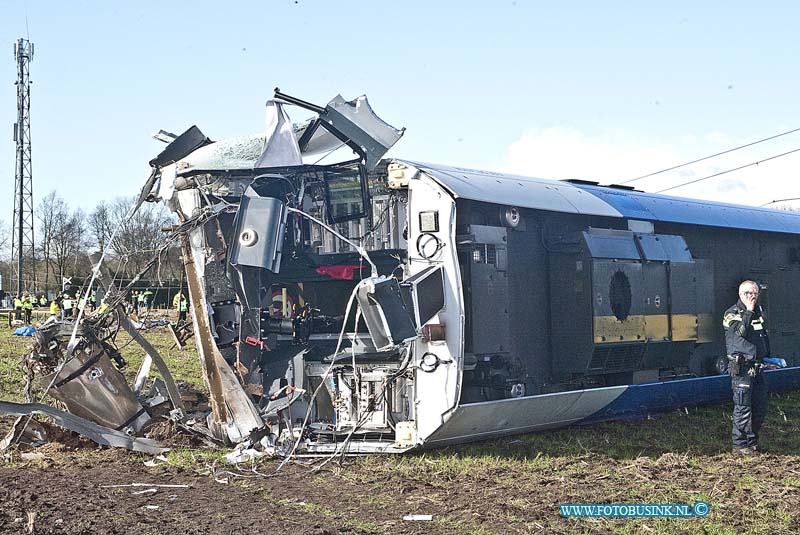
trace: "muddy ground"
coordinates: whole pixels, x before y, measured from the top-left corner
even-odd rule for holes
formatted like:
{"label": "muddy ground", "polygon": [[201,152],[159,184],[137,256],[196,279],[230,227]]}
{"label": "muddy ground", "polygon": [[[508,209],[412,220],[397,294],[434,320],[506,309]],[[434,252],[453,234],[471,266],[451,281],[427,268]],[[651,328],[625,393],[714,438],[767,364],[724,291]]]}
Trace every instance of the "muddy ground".
{"label": "muddy ground", "polygon": [[[743,458],[722,452],[706,455],[644,451],[639,455],[620,454],[613,456],[593,451],[597,445],[588,440],[583,453],[556,454],[557,448],[542,450],[525,440],[512,439],[496,446],[499,455],[477,454],[488,449],[487,444],[406,456],[350,459],[314,472],[312,464],[289,464],[275,476],[276,462],[260,463],[253,472],[248,465],[234,469],[220,464],[216,452],[180,452],[154,468],[143,465],[148,457],[120,450],[90,448],[67,451],[45,445],[43,460],[13,460],[0,467],[0,533],[81,534],[85,533],[170,534],[296,533],[300,534],[371,533],[796,533],[800,532],[800,455],[766,454],[756,458]],[[567,519],[559,517],[558,503],[692,503],[701,499],[711,504],[711,515],[701,519]],[[405,521],[404,515],[431,514],[431,521]],[[147,485],[189,485],[185,488],[151,487]],[[564,442],[565,451],[574,450],[575,443]],[[551,436],[563,441],[563,430]]]}

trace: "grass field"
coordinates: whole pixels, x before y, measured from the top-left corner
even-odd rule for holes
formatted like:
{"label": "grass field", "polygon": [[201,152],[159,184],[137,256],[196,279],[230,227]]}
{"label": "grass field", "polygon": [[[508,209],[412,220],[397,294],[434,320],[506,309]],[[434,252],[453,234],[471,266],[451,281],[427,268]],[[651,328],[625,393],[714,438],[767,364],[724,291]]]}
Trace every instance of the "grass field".
{"label": "grass field", "polygon": [[[140,507],[121,515],[118,523],[105,525],[107,531],[126,528],[132,533],[215,533],[264,532],[271,528],[303,533],[668,533],[734,534],[739,533],[800,533],[800,394],[772,395],[762,442],[767,454],[752,458],[741,458],[729,453],[731,404],[690,408],[635,422],[613,422],[584,427],[575,427],[398,456],[355,457],[317,472],[302,464],[290,465],[276,476],[262,479],[246,467],[225,476],[229,484],[217,483],[208,473],[220,474],[219,451],[178,449],[169,453],[167,463],[145,469],[142,456],[125,451],[48,449],[45,460],[25,463],[7,460],[0,468],[0,483],[24,495],[38,492],[38,485],[63,486],[66,493],[80,492],[87,502],[111,503],[124,513],[133,501],[129,494],[105,494],[81,478],[90,477],[123,482],[135,478],[191,481],[194,498],[181,498],[184,509],[164,501],[164,518],[143,525]],[[707,518],[664,519],[569,519],[559,516],[559,503],[693,503],[701,499],[711,505]],[[13,338],[0,333],[0,398],[19,400],[24,380],[17,363],[30,339]],[[173,342],[165,332],[151,332],[146,335],[165,356],[176,378],[202,387],[199,363],[192,349],[169,349]],[[52,520],[62,513],[62,531],[41,531],[57,533],[81,532],[79,521],[57,504],[48,508],[39,503],[39,514]],[[24,513],[26,502],[0,490],[0,499],[7,503],[7,526],[14,527],[12,516]],[[124,347],[129,379],[134,374],[144,352],[134,344]],[[402,517],[409,514],[433,514],[431,522],[403,522]],[[261,474],[273,474],[277,462],[267,460],[254,467]],[[72,514],[90,514],[79,507]],[[83,466],[77,478],[74,466]]]}

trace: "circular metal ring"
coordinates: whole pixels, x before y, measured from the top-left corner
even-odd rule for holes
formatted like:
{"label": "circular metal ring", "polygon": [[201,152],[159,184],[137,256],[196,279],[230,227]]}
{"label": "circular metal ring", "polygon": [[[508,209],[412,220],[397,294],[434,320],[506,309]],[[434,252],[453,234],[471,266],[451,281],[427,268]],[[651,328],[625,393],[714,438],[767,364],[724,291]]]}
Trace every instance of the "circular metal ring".
{"label": "circular metal ring", "polygon": [[241,232],[239,240],[241,245],[246,246],[251,246],[255,244],[258,240],[258,235],[254,229],[248,228]]}

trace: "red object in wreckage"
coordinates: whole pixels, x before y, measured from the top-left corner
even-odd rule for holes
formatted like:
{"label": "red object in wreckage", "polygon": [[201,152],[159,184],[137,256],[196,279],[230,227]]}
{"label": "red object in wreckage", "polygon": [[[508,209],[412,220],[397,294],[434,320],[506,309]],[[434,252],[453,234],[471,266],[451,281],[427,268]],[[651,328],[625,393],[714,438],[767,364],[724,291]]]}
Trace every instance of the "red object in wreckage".
{"label": "red object in wreckage", "polygon": [[245,343],[249,345],[259,347],[263,350],[265,349],[265,344],[263,341],[251,336],[247,336],[245,339]]}
{"label": "red object in wreckage", "polygon": [[338,280],[353,280],[355,277],[355,271],[360,271],[362,267],[359,265],[326,265],[324,266],[320,266],[316,268],[316,272],[322,275],[326,275]]}

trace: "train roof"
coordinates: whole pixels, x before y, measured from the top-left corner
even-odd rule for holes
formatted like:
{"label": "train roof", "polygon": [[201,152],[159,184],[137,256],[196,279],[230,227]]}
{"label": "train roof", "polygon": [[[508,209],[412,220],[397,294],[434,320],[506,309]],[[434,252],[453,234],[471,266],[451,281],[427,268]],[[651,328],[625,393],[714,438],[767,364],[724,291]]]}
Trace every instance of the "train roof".
{"label": "train roof", "polygon": [[402,160],[398,160],[407,165],[413,166],[427,173],[458,198],[550,211],[623,218],[795,234],[800,234],[800,213],[772,209],[661,195],[612,186],[600,186],[593,182],[575,181],[560,181]]}

